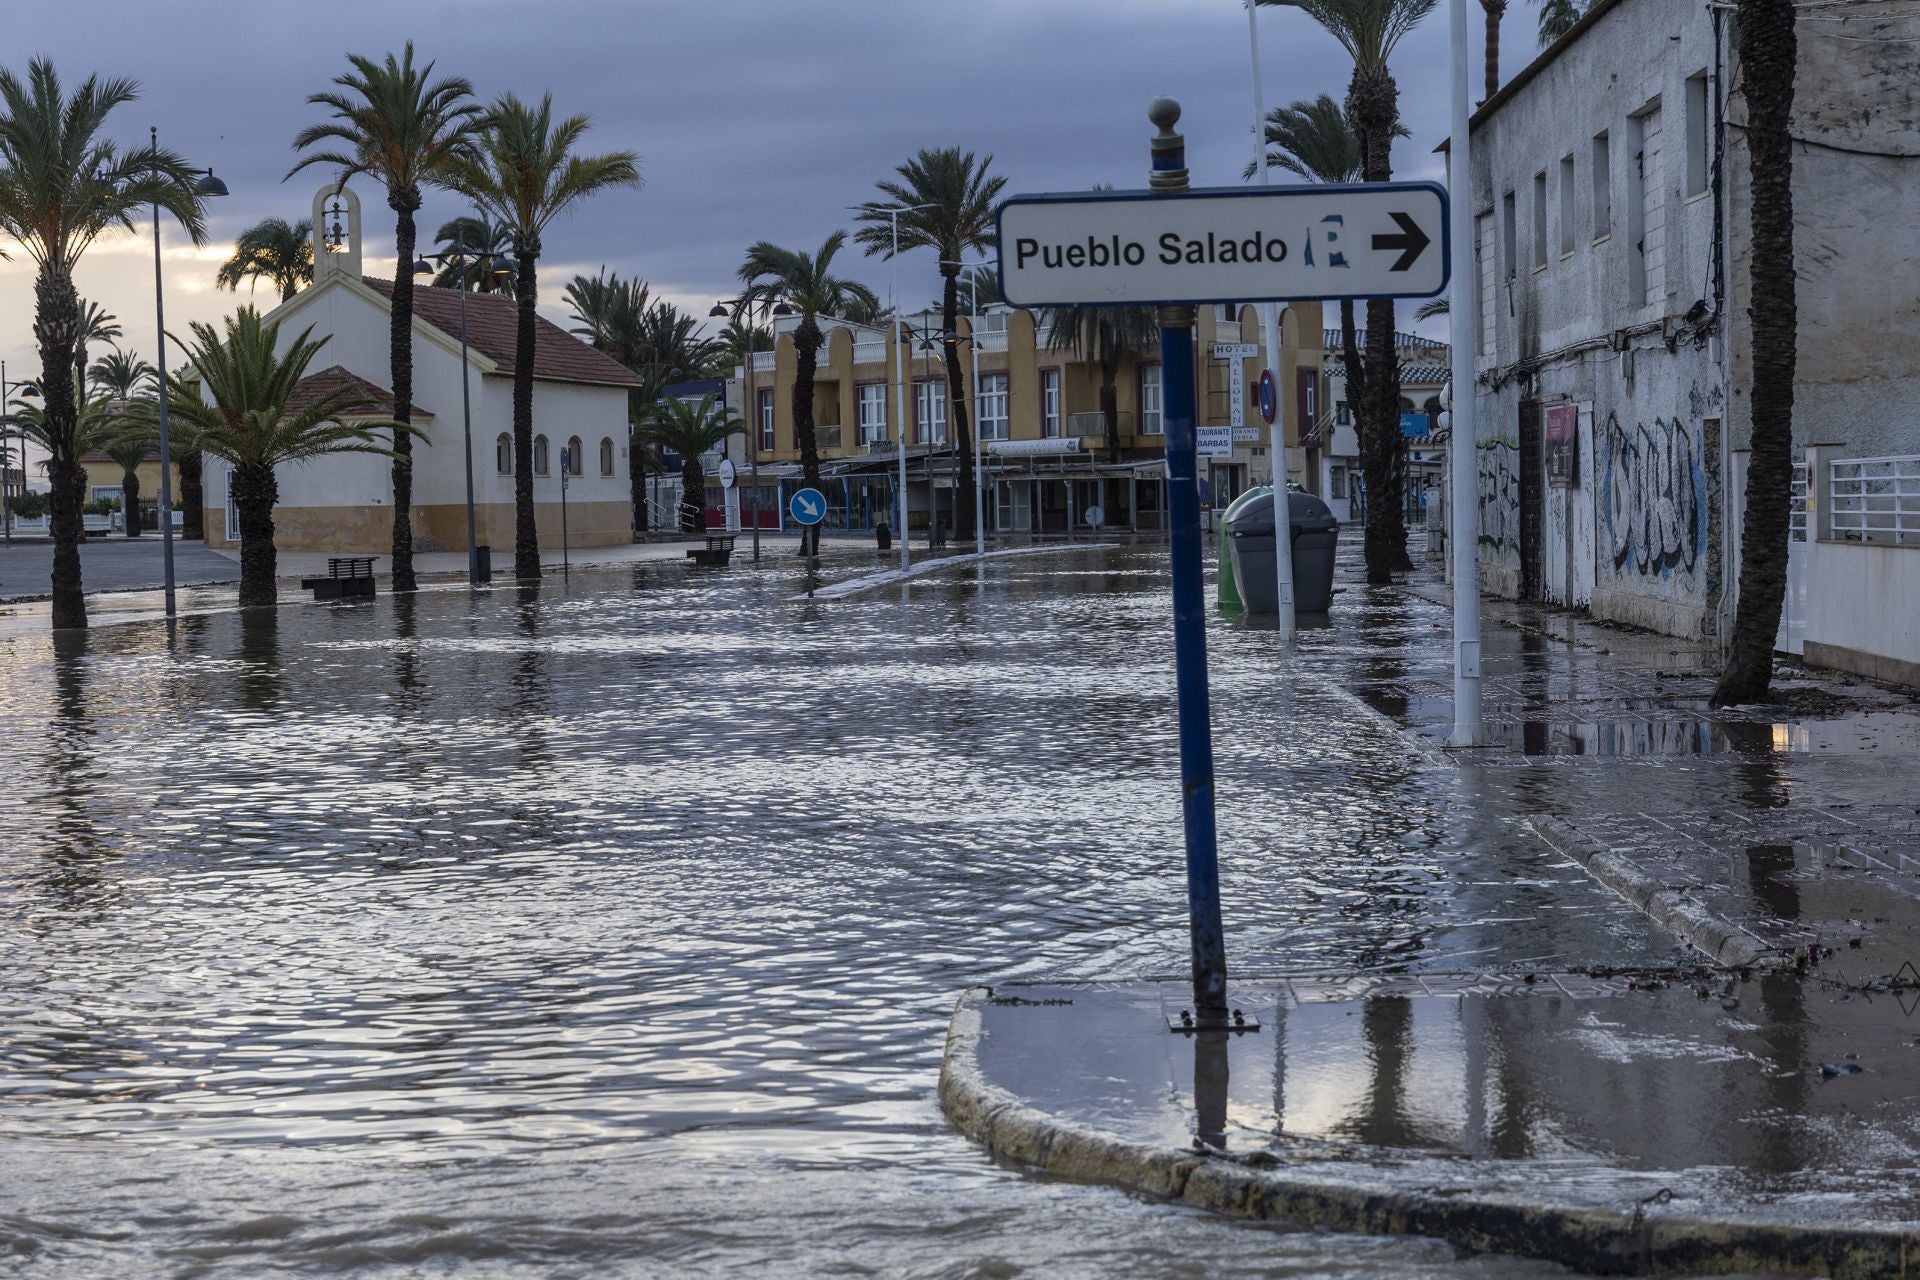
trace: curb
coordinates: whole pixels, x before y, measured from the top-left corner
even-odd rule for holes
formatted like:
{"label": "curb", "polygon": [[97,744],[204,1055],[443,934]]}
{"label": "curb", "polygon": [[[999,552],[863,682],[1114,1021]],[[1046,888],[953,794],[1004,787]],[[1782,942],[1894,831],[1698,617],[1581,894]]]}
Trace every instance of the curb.
{"label": "curb", "polygon": [[1682,890],[1671,888],[1623,855],[1610,850],[1560,818],[1536,814],[1524,820],[1525,825],[1555,850],[1577,861],[1594,880],[1623,897],[1653,920],[1713,961],[1727,967],[1746,967],[1782,953],[1739,925],[1712,912]]}
{"label": "curb", "polygon": [[1288,1167],[1289,1155],[1273,1154],[1264,1165],[1216,1154],[1136,1143],[1052,1117],[987,1081],[979,1066],[980,1002],[991,997],[991,988],[973,988],[961,995],[950,1023],[939,1083],[942,1110],[954,1127],[1001,1159],[1071,1180],[1101,1184],[1244,1218],[1281,1220],[1302,1228],[1368,1234],[1423,1235],[1467,1249],[1544,1259],[1594,1273],[1662,1274],[1674,1272],[1813,1271],[1841,1280],[1905,1277],[1920,1254],[1920,1237],[1887,1228],[1812,1227],[1660,1216],[1654,1213],[1548,1205],[1448,1188],[1400,1189],[1355,1179],[1370,1173],[1362,1150],[1330,1165],[1348,1171],[1348,1179],[1312,1173],[1304,1162]]}

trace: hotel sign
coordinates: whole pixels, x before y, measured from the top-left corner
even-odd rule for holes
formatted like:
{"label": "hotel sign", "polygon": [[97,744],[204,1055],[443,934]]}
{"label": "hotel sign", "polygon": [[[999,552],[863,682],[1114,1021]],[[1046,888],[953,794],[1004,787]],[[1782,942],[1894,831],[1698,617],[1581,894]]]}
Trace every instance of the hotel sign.
{"label": "hotel sign", "polygon": [[1020,307],[1365,298],[1431,297],[1444,291],[1448,279],[1447,196],[1443,186],[1425,182],[1193,190],[1179,193],[1109,192],[1016,196],[999,207],[997,236],[1003,297]]}

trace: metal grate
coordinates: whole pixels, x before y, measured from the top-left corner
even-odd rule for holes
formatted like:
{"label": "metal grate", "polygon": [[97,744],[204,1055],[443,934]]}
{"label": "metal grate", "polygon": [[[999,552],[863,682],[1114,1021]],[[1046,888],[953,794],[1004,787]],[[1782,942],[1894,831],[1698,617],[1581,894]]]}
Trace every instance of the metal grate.
{"label": "metal grate", "polygon": [[1831,528],[1834,539],[1900,545],[1920,545],[1920,454],[1888,457],[1838,460],[1829,463],[1829,495]]}

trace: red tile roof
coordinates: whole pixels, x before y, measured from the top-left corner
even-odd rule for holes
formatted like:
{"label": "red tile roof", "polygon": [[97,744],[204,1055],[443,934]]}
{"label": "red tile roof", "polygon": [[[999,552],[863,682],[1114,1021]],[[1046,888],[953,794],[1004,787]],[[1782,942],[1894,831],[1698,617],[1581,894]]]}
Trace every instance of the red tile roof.
{"label": "red tile roof", "polygon": [[[288,401],[288,410],[297,411],[316,403],[324,396],[344,388],[357,393],[357,399],[347,400],[347,411],[355,416],[364,416],[390,418],[395,410],[395,402],[390,391],[338,365],[333,365],[307,376],[297,383]],[[431,413],[416,405],[411,409],[414,417],[432,417]]]}
{"label": "red tile roof", "polygon": [[[638,386],[641,380],[625,367],[543,317],[536,316],[534,377],[540,380]],[[497,363],[501,374],[511,375],[516,369],[518,302],[496,294],[467,293],[467,336],[469,345]],[[416,284],[413,295],[415,315],[457,340],[460,330],[460,292]],[[390,301],[393,282],[375,277],[363,277],[365,283]]]}

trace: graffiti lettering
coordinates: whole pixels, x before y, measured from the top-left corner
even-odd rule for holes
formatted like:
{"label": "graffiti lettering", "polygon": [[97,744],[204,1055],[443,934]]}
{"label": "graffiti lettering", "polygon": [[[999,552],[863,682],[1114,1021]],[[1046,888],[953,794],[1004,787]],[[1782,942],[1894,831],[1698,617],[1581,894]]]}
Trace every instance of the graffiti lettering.
{"label": "graffiti lettering", "polygon": [[1479,544],[1500,556],[1519,553],[1518,520],[1519,493],[1517,444],[1509,441],[1495,440],[1481,445],[1478,450],[1479,508]]}
{"label": "graffiti lettering", "polygon": [[1610,551],[1616,572],[1663,577],[1695,569],[1705,540],[1705,485],[1698,443],[1679,419],[1624,428],[1610,415],[1605,435],[1602,505],[1605,514]]}

